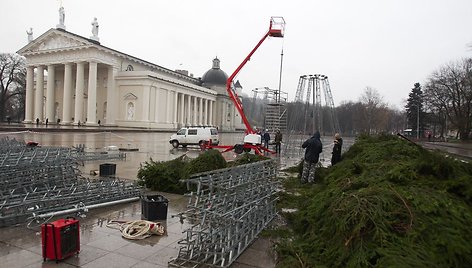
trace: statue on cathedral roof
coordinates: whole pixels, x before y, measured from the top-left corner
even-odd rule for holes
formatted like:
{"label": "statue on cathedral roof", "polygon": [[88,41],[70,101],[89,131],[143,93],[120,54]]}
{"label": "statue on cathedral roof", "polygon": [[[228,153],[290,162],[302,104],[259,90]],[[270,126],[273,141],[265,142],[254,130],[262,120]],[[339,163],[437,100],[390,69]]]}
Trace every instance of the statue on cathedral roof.
{"label": "statue on cathedral roof", "polygon": [[26,31],[26,32],[28,36],[28,43],[32,42],[34,38],[33,37],[33,30],[30,26],[30,29]]}
{"label": "statue on cathedral roof", "polygon": [[65,27],[66,29],[64,22],[65,24],[65,11],[63,6],[62,5],[59,9],[59,24],[55,27],[59,29],[64,29],[65,31]]}
{"label": "statue on cathedral roof", "polygon": [[95,17],[91,24],[92,26],[92,33],[93,35],[91,37],[92,40],[98,41],[99,39],[98,37],[99,25],[96,17]]}

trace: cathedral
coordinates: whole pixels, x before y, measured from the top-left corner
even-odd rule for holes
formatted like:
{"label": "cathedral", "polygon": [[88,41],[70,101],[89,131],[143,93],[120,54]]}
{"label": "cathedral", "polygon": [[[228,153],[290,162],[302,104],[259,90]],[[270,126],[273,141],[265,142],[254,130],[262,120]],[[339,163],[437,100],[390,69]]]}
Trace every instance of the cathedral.
{"label": "cathedral", "polygon": [[[80,125],[95,126],[99,125],[167,130],[174,130],[183,126],[196,125],[213,125],[224,131],[231,131],[245,128],[241,118],[226,91],[226,81],[229,77],[220,67],[220,60],[215,57],[211,68],[200,78],[195,78],[183,70],[172,70],[102,45],[98,37],[98,23],[96,17],[92,25],[92,36],[88,38],[66,31],[63,18],[59,9],[60,16],[58,25],[34,39],[32,33],[28,33],[29,43],[17,52],[26,58],[27,66],[25,116],[25,123],[46,122],[67,125]],[[233,88],[239,95],[242,89],[238,81]]]}

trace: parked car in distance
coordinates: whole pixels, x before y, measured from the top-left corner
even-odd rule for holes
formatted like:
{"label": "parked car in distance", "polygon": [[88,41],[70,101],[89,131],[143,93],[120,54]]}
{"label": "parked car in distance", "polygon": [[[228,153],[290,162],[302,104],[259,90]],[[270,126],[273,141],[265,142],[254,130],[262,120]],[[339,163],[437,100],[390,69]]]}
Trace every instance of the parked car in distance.
{"label": "parked car in distance", "polygon": [[185,147],[188,145],[197,145],[202,146],[206,142],[211,142],[211,145],[219,145],[219,140],[218,131],[215,127],[205,126],[197,126],[193,127],[186,127],[182,128],[170,137],[169,143],[175,148],[179,147],[180,144],[183,147]]}

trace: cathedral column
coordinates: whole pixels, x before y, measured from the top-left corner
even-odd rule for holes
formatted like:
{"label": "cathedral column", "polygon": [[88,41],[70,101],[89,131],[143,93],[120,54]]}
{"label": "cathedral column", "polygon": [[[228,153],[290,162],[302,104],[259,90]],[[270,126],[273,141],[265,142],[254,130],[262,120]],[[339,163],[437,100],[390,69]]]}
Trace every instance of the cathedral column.
{"label": "cathedral column", "polygon": [[167,90],[166,95],[167,110],[166,113],[166,123],[171,123],[172,113],[173,110],[172,105],[172,94],[170,90]]}
{"label": "cathedral column", "polygon": [[234,105],[230,105],[231,109],[230,107],[230,127],[233,131],[235,128],[235,115],[236,109]]}
{"label": "cathedral column", "polygon": [[90,61],[89,64],[89,70],[88,91],[87,116],[87,124],[89,125],[93,125],[97,124],[96,121],[96,110],[97,106],[96,102],[97,96],[97,65],[98,63],[94,61]]}
{"label": "cathedral column", "polygon": [[151,95],[151,91],[152,85],[148,86],[144,86],[143,91],[143,99],[142,104],[143,102],[142,118],[140,119],[138,118],[137,120],[141,120],[144,122],[149,122],[150,116],[150,109]]}
{"label": "cathedral column", "polygon": [[149,105],[149,121],[152,122],[158,122],[158,118],[156,116],[156,112],[158,103],[156,101],[157,89],[154,85],[154,83],[153,82],[150,86],[150,90]]}
{"label": "cathedral column", "polygon": [[47,68],[48,77],[47,78],[47,83],[46,104],[46,120],[47,118],[49,123],[54,122],[55,122],[55,113],[54,109],[55,103],[55,66],[53,65],[48,65]]}
{"label": "cathedral column", "polygon": [[63,105],[63,109],[62,124],[70,124],[72,121],[72,97],[73,99],[72,92],[72,63],[65,63],[64,78],[64,84]]}
{"label": "cathedral column", "polygon": [[37,69],[37,75],[36,90],[35,103],[34,108],[35,112],[34,114],[35,120],[38,119],[41,121],[43,120],[43,108],[44,88],[44,66],[38,66]]}
{"label": "cathedral column", "polygon": [[75,106],[74,123],[84,122],[83,118],[84,98],[84,62],[78,62],[77,65],[76,83]]}
{"label": "cathedral column", "polygon": [[203,98],[200,97],[199,100],[199,125],[202,125],[203,123]]}
{"label": "cathedral column", "polygon": [[116,108],[117,104],[115,92],[115,77],[117,72],[117,68],[113,66],[108,66],[107,85],[107,96],[106,117],[106,124],[109,125],[115,125]]}
{"label": "cathedral column", "polygon": [[185,104],[184,106],[185,102],[185,94],[183,93],[181,93],[181,104],[180,108],[181,110],[179,123],[183,125],[184,123],[184,112]]}
{"label": "cathedral column", "polygon": [[209,117],[208,110],[209,100],[207,99],[205,99],[205,118],[204,123],[205,125],[209,125],[210,124],[208,120],[208,115]]}
{"label": "cathedral column", "polygon": [[160,109],[161,105],[160,101],[161,89],[159,88],[154,87],[153,90],[155,93],[153,94],[155,106],[154,104],[154,112],[153,110],[154,116],[154,122],[158,122],[159,123],[161,122]]}
{"label": "cathedral column", "polygon": [[186,123],[187,125],[191,125],[191,95],[188,95],[187,106],[188,106],[187,113],[187,118]]}
{"label": "cathedral column", "polygon": [[225,100],[223,98],[222,102],[223,100],[222,104],[223,106],[222,110],[223,112],[222,116],[221,121],[222,128],[226,129],[227,119],[227,104]]}
{"label": "cathedral column", "polygon": [[197,125],[197,98],[198,97],[194,96],[194,103],[193,118],[193,125]]}
{"label": "cathedral column", "polygon": [[210,100],[209,115],[209,119],[210,125],[214,126],[215,125],[213,119],[213,103],[215,102],[211,101]]}
{"label": "cathedral column", "polygon": [[173,109],[174,113],[173,115],[173,119],[172,123],[176,124],[177,123],[178,107],[178,92],[176,91],[174,91],[174,105]]}
{"label": "cathedral column", "polygon": [[26,89],[25,110],[25,118],[24,123],[30,123],[33,121],[33,117],[34,89],[34,66],[28,66],[26,70],[27,71],[26,84]]}

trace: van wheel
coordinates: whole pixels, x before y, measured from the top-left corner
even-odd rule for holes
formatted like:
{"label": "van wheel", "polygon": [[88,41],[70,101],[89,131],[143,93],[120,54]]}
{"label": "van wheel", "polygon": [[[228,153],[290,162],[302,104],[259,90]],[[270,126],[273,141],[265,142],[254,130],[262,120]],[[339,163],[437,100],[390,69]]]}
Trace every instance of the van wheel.
{"label": "van wheel", "polygon": [[201,150],[204,150],[205,148],[205,144],[207,144],[207,142],[202,140],[200,141],[199,142],[199,146]]}
{"label": "van wheel", "polygon": [[176,140],[174,140],[173,142],[172,140],[172,145],[174,148],[178,148],[179,144],[180,143]]}

